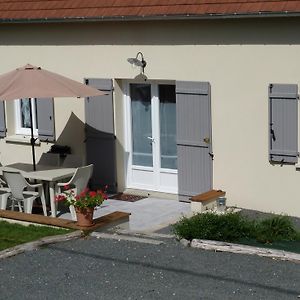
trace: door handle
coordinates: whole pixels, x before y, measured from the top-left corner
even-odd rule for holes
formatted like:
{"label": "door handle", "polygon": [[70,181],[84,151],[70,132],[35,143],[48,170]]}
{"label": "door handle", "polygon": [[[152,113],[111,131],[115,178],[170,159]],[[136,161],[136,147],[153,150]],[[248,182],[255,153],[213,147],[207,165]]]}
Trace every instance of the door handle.
{"label": "door handle", "polygon": [[151,142],[152,143],[156,142],[155,141],[153,137],[148,136],[147,139],[149,139]]}

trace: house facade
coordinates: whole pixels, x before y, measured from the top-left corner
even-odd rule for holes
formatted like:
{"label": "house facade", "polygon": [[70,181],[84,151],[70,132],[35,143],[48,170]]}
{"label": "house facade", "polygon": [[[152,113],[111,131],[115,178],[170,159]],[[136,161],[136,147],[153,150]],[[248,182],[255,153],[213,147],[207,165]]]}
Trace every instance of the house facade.
{"label": "house facade", "polygon": [[[129,190],[182,200],[214,188],[226,190],[228,205],[300,216],[300,171],[298,165],[298,93],[300,63],[299,58],[300,1],[280,1],[276,4],[263,0],[257,7],[243,3],[226,1],[222,4],[196,4],[192,1],[168,1],[159,5],[149,0],[137,5],[115,1],[96,1],[82,4],[72,1],[61,1],[54,4],[49,1],[35,1],[25,4],[14,1],[9,5],[0,4],[0,51],[1,55],[0,74],[30,63],[58,73],[108,92],[105,97],[80,99],[57,98],[47,107],[34,107],[36,135],[40,137],[40,143],[36,148],[37,158],[54,144],[71,146],[72,153],[84,156],[87,163],[95,163],[93,185],[109,184],[111,189],[120,191]],[[27,115],[28,101],[17,99],[0,106],[1,120],[0,160],[3,165],[18,162],[31,162]],[[143,60],[147,63],[144,69],[134,64]]]}

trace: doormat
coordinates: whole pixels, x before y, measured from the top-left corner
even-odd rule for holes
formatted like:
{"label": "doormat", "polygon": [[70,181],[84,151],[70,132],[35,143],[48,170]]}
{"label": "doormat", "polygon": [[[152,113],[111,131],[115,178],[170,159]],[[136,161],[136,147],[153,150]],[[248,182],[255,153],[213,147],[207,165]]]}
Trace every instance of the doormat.
{"label": "doormat", "polygon": [[108,198],[110,199],[123,201],[134,202],[139,201],[139,200],[147,198],[147,196],[133,195],[131,194],[119,193],[115,195],[114,195]]}

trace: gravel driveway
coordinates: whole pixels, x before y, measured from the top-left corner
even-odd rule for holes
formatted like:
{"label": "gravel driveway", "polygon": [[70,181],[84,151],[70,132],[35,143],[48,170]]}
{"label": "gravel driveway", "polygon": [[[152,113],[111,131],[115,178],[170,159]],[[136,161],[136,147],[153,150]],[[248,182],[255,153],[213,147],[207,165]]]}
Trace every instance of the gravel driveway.
{"label": "gravel driveway", "polygon": [[254,256],[210,252],[184,247],[173,239],[162,239],[166,243],[159,245],[155,245],[119,240],[89,238],[76,240],[53,245],[34,251],[29,252],[0,261],[0,299],[139,299],[276,299],[296,299],[300,293],[300,265],[295,263],[278,261]]}

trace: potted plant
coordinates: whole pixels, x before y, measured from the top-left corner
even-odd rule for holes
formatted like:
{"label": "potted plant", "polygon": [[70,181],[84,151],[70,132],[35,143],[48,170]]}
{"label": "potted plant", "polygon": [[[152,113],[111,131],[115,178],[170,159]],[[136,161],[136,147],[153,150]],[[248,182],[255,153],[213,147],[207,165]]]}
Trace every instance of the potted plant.
{"label": "potted plant", "polygon": [[73,189],[66,185],[62,194],[61,194],[56,197],[56,201],[64,201],[66,205],[70,206],[74,206],[77,218],[77,223],[79,226],[86,227],[93,225],[93,216],[95,208],[103,203],[103,201],[107,199],[106,191],[99,190],[95,191],[92,191],[87,188],[83,190],[80,194],[76,195]]}

